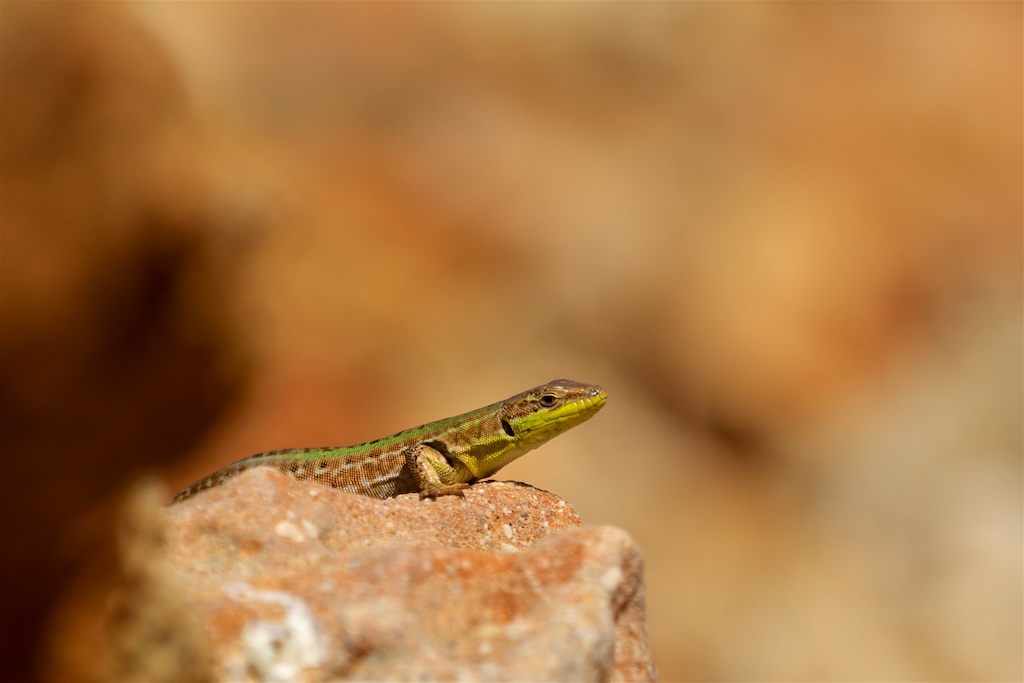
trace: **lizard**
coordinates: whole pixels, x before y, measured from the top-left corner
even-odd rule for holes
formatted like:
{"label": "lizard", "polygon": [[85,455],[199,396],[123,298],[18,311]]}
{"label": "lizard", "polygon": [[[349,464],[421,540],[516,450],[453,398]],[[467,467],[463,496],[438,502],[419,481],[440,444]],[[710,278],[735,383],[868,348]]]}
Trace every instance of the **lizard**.
{"label": "lizard", "polygon": [[174,496],[169,504],[180,503],[224,482],[241,472],[257,466],[271,466],[296,479],[312,481],[346,491],[384,499],[407,493],[418,493],[420,499],[451,495],[463,496],[468,485],[492,475],[509,463],[568,429],[589,419],[603,407],[607,399],[607,392],[601,386],[558,379],[481,408],[402,431],[389,436],[352,446],[274,450],[247,457],[206,476]]}

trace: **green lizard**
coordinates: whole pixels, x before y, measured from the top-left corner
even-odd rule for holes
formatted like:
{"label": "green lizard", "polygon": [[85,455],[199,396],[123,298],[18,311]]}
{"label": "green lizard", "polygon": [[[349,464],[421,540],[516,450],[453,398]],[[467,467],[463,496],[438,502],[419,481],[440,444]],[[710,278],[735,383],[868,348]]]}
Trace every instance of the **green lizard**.
{"label": "green lizard", "polygon": [[550,382],[485,407],[400,432],[390,436],[354,446],[276,450],[251,456],[214,472],[175,495],[170,504],[186,500],[252,467],[269,465],[299,480],[310,480],[347,491],[382,499],[406,493],[419,492],[420,498],[462,494],[464,489],[477,480],[491,476],[504,466],[559,434],[592,417],[607,401],[607,393],[602,387],[562,379]]}

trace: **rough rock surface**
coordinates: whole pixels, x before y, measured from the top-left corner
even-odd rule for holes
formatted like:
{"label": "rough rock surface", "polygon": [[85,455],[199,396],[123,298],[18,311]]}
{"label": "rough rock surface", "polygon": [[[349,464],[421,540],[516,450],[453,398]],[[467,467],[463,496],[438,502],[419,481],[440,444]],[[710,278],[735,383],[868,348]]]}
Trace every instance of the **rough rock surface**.
{"label": "rough rock surface", "polygon": [[513,482],[486,482],[473,486],[464,497],[421,501],[414,494],[381,501],[292,480],[269,468],[259,468],[167,511],[167,552],[172,575],[180,584],[180,594],[209,637],[213,678],[236,680],[388,679],[393,680],[652,680],[657,676],[647,639],[642,557],[626,532],[610,527],[582,528],[576,510],[554,495]]}

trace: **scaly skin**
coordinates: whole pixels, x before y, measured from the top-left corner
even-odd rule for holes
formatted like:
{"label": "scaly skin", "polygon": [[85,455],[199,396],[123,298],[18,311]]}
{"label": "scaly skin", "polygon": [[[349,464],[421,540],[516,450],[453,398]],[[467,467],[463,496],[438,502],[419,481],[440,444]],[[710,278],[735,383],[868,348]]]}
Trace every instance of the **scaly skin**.
{"label": "scaly skin", "polygon": [[186,500],[252,467],[263,466],[273,467],[297,479],[312,481],[351,492],[382,499],[406,493],[420,493],[420,498],[462,494],[469,484],[492,475],[509,463],[561,433],[593,416],[606,403],[607,395],[602,387],[562,379],[553,381],[491,405],[457,416],[440,420],[359,445],[341,447],[276,450],[254,455],[222,468],[177,494],[170,504]]}

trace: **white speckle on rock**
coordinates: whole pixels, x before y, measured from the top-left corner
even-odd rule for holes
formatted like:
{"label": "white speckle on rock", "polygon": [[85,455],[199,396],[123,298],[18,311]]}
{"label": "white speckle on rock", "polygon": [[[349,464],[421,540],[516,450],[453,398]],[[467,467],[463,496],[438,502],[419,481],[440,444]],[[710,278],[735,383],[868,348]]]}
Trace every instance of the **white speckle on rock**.
{"label": "white speckle on rock", "polygon": [[275,527],[275,531],[278,535],[300,543],[306,541],[306,536],[303,532],[297,525],[290,521],[280,521]]}
{"label": "white speckle on rock", "polygon": [[601,574],[599,579],[600,583],[604,589],[610,592],[619,586],[624,577],[621,568],[617,567],[610,567]]}
{"label": "white speckle on rock", "polygon": [[284,608],[286,614],[279,620],[254,620],[245,624],[240,635],[243,654],[247,666],[257,673],[264,681],[292,681],[298,678],[303,669],[319,666],[324,662],[327,650],[322,632],[305,603],[287,592],[257,590],[244,583],[232,583],[225,586],[225,593],[231,598],[240,602],[263,602],[278,605]]}
{"label": "white speckle on rock", "polygon": [[502,524],[502,529],[505,535],[508,539],[512,539],[514,534],[512,527],[508,524]]}

